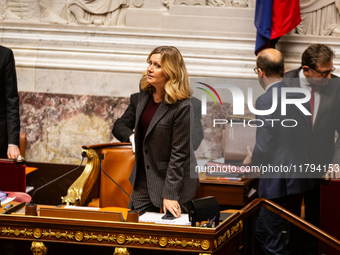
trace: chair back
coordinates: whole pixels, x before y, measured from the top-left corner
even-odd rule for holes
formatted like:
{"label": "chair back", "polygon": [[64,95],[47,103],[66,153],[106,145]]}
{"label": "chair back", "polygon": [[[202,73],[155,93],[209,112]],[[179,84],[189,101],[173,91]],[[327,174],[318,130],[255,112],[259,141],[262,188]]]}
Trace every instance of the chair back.
{"label": "chair back", "polygon": [[20,133],[19,148],[20,146],[20,155],[25,158],[26,143],[27,141],[26,134],[24,133]]}
{"label": "chair back", "polygon": [[[131,196],[132,191],[132,187],[129,181],[129,177],[133,167],[135,160],[135,156],[131,148],[124,148],[118,147],[116,148],[111,148],[103,149],[100,153],[104,154],[103,166],[103,170],[115,181]],[[100,174],[100,196],[99,203],[100,207],[122,207],[127,208],[130,198],[114,183],[102,172]]]}

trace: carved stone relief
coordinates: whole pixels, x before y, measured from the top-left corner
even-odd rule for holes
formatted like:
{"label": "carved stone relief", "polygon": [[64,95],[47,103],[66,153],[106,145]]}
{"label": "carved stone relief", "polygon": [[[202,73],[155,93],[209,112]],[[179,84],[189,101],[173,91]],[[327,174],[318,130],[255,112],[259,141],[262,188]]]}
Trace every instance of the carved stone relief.
{"label": "carved stone relief", "polygon": [[257,0],[163,0],[163,3],[168,9],[170,5],[177,5],[198,6],[204,6],[225,7],[245,7],[254,8],[255,6],[255,1]]}
{"label": "carved stone relief", "polygon": [[326,0],[322,1],[314,0],[300,0],[301,18],[301,22],[296,29],[296,33],[304,35],[314,35],[329,36],[331,35],[336,36],[340,36],[340,0]]}
{"label": "carved stone relief", "polygon": [[133,0],[133,3],[135,7],[139,8],[143,6],[144,2],[144,0]]}
{"label": "carved stone relief", "polygon": [[[60,15],[56,14],[55,9],[52,9],[51,2],[56,0],[0,0],[0,20],[29,20],[33,22],[40,22],[56,24],[76,23],[84,25],[91,25],[89,24],[112,26],[125,26],[126,12],[129,5],[130,0],[71,0],[59,1],[60,9],[62,9]],[[144,0],[133,0],[134,5],[137,7],[143,6]],[[39,16],[34,20],[33,16]]]}
{"label": "carved stone relief", "polygon": [[[16,1],[12,0],[6,0],[0,3],[0,20],[29,20],[33,15],[34,10],[30,10],[31,5],[33,1],[17,0]],[[40,9],[40,21],[43,22],[57,24],[67,24],[67,21],[63,19],[54,12],[51,6],[51,0],[33,0],[39,5]],[[19,9],[19,16],[17,13],[13,13],[11,9],[9,8],[10,6],[14,9]]]}
{"label": "carved stone relief", "polygon": [[[96,24],[94,25],[117,26],[124,26],[126,23],[126,11],[129,6],[129,0],[67,0],[66,4],[62,11],[62,16],[66,19],[71,23],[76,23],[85,25]],[[133,1],[140,5],[144,3],[141,1]]]}

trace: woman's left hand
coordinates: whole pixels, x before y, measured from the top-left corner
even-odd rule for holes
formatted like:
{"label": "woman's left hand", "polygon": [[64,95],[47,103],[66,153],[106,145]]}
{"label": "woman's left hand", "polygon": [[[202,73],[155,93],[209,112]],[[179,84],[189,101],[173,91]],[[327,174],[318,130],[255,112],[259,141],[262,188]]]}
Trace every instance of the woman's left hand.
{"label": "woman's left hand", "polygon": [[179,204],[178,201],[174,200],[169,200],[164,198],[163,201],[163,209],[164,213],[166,213],[168,209],[175,217],[180,217],[181,215],[181,209]]}

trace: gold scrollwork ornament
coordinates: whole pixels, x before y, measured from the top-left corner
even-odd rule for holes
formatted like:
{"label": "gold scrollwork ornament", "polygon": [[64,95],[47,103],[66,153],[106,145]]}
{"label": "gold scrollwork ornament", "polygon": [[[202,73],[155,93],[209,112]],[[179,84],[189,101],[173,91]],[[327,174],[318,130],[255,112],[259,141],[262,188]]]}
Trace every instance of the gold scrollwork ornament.
{"label": "gold scrollwork ornament", "polygon": [[75,236],[75,240],[79,242],[81,242],[83,240],[84,236],[83,232],[79,231],[77,232],[76,232]]}
{"label": "gold scrollwork ornament", "polygon": [[161,247],[165,247],[167,244],[168,243],[167,238],[163,237],[159,239],[159,244]]}
{"label": "gold scrollwork ornament", "polygon": [[208,250],[210,247],[210,242],[207,240],[203,240],[201,244],[202,249],[204,250]]}
{"label": "gold scrollwork ornament", "polygon": [[117,243],[120,244],[124,244],[126,239],[124,235],[122,234],[121,234],[117,236]]}
{"label": "gold scrollwork ornament", "polygon": [[33,236],[37,239],[41,238],[42,234],[42,230],[40,229],[34,229],[33,234]]}

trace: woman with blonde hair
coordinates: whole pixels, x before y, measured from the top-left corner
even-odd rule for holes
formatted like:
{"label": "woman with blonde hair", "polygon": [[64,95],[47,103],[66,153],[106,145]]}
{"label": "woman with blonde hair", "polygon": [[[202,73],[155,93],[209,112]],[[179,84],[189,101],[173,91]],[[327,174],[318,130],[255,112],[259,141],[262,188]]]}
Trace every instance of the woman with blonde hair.
{"label": "woman with blonde hair", "polygon": [[133,187],[132,198],[130,202],[130,207],[139,211],[150,211],[159,212],[161,207],[164,212],[168,211],[178,218],[182,212],[187,212],[186,203],[193,198],[199,185],[198,176],[194,171],[196,164],[196,160],[190,140],[190,128],[193,124],[193,111],[190,101],[190,89],[188,76],[182,55],[177,48],[170,46],[161,46],[154,49],[146,59],[149,65],[141,80],[141,87],[135,111],[134,127],[135,131],[134,139],[135,143],[135,164],[130,176],[130,181]]}

